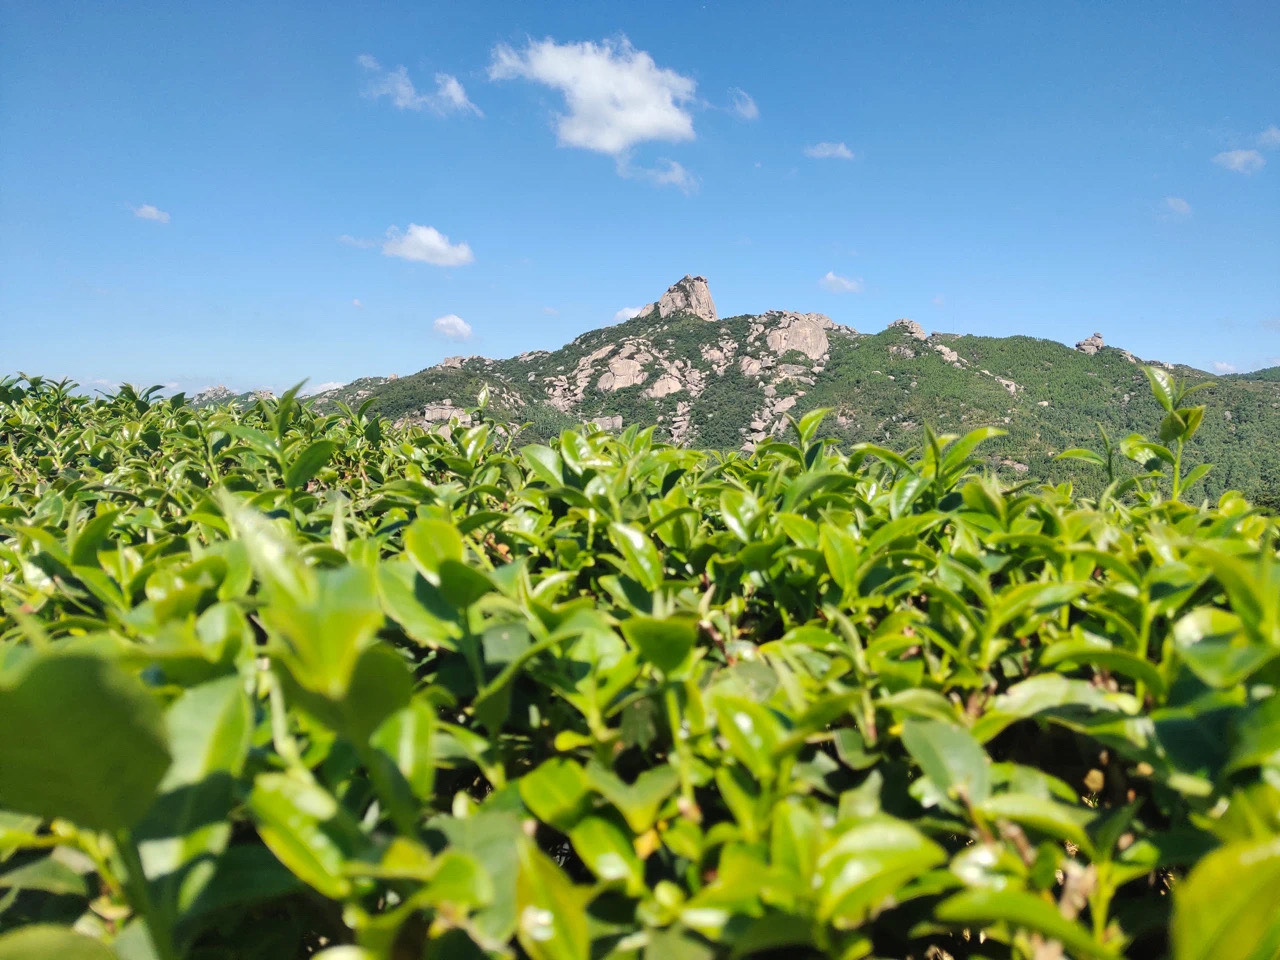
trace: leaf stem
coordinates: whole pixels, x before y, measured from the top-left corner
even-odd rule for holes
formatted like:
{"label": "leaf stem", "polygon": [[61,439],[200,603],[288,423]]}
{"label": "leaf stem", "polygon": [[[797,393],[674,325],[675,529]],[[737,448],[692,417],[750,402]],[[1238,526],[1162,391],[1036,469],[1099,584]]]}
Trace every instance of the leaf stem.
{"label": "leaf stem", "polygon": [[152,899],[136,842],[129,830],[120,830],[115,835],[116,846],[125,867],[124,886],[134,912],[144,919],[157,956],[161,960],[179,960],[179,956],[174,946],[170,919],[165,911],[157,906]]}

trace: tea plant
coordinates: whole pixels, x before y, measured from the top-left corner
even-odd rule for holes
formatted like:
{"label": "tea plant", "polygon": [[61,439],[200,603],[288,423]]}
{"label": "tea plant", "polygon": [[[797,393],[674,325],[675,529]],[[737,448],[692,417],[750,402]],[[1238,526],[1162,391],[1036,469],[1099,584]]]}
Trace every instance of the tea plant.
{"label": "tea plant", "polygon": [[322,417],[289,395],[245,409],[202,410],[130,388],[92,401],[42,379],[0,381],[0,956],[87,958],[578,958],[905,957],[1267,958],[1280,950],[1280,584],[1276,522],[1230,492],[1212,505],[1188,501],[1200,470],[1185,471],[1180,452],[1201,419],[1177,384],[1152,374],[1166,416],[1158,442],[1132,436],[1116,448],[1144,466],[1095,501],[1075,498],[1069,485],[1002,487],[976,467],[975,450],[998,430],[935,437],[911,453],[819,439],[820,410],[797,421],[793,442],[769,442],[750,457],[663,447],[649,431],[567,430],[552,444],[524,444],[517,429],[488,419],[455,434],[393,429],[363,409]]}

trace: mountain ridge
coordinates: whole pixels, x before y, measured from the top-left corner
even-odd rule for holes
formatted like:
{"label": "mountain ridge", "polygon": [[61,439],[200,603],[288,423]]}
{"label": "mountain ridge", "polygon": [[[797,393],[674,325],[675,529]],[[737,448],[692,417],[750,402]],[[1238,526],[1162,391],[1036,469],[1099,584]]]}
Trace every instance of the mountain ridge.
{"label": "mountain ridge", "polygon": [[1219,377],[1188,367],[1141,359],[1093,334],[1072,346],[1018,335],[997,338],[926,330],[917,322],[901,317],[877,333],[864,333],[821,314],[781,310],[719,318],[705,277],[689,275],[628,321],[584,332],[557,350],[534,350],[504,359],[456,355],[407,377],[365,377],[310,398],[321,409],[369,402],[372,410],[390,419],[432,428],[466,420],[479,392],[487,387],[493,412],[527,426],[530,437],[545,438],[575,423],[592,421],[614,431],[633,424],[657,427],[662,438],[676,444],[744,451],[788,433],[790,419],[820,407],[832,409],[823,430],[842,441],[870,441],[900,448],[921,442],[925,423],[937,431],[957,433],[992,424],[1007,434],[990,444],[992,469],[1013,479],[1071,477],[1091,482],[1085,471],[1051,459],[1069,446],[1098,446],[1097,424],[1102,423],[1117,440],[1133,431],[1151,431],[1161,418],[1142,369],[1144,363],[1164,367],[1187,379],[1205,382],[1209,412],[1192,454],[1217,465],[1204,489],[1280,494],[1280,383],[1265,378]]}

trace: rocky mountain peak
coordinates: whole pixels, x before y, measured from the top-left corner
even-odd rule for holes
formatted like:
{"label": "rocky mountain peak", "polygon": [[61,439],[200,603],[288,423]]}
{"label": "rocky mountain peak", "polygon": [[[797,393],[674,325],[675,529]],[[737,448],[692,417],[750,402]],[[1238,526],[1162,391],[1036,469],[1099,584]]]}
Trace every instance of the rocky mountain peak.
{"label": "rocky mountain peak", "polygon": [[656,304],[651,304],[641,309],[637,315],[641,316],[649,313],[656,307],[662,319],[678,313],[688,313],[710,322],[717,322],[718,314],[705,277],[687,275],[670,287]]}
{"label": "rocky mountain peak", "polygon": [[1097,354],[1105,345],[1104,337],[1098,332],[1094,332],[1092,336],[1076,343],[1075,347],[1077,350],[1089,355]]}

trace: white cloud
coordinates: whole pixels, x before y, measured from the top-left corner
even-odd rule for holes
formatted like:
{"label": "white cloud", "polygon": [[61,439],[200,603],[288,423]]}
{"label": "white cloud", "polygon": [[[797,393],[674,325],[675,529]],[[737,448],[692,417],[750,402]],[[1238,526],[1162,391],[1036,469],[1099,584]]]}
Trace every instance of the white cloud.
{"label": "white cloud", "polygon": [[451,245],[449,238],[430,226],[423,226],[411,223],[403,233],[395,226],[389,228],[382,249],[384,255],[441,266],[457,266],[471,263],[475,260],[471,248],[464,242]]}
{"label": "white cloud", "polygon": [[630,179],[642,179],[661,186],[675,186],[687,195],[698,187],[698,179],[678,162],[665,158],[660,158],[656,167],[649,168],[633,166],[625,155],[620,157],[617,162],[617,171],[620,176]]}
{"label": "white cloud", "polygon": [[160,210],[155,206],[148,203],[132,209],[135,217],[147,220],[155,221],[161,223],[169,223],[171,218],[168,212]]}
{"label": "white cloud", "polygon": [[449,114],[470,112],[477,116],[484,116],[479,108],[469,100],[463,86],[455,76],[445,73],[435,73],[436,91],[420,93],[412,82],[405,67],[401,65],[394,70],[384,70],[376,59],[368,54],[362,54],[356,58],[359,66],[375,75],[366,89],[366,94],[375,100],[386,95],[398,109],[427,110],[441,116]]}
{"label": "white cloud", "polygon": [[542,308],[542,312],[547,315],[551,316],[555,316],[559,314],[559,310],[551,306],[547,306]]}
{"label": "white cloud", "polygon": [[741,88],[733,88],[729,91],[731,99],[730,109],[739,117],[746,120],[756,120],[759,116],[759,109],[753,98]]}
{"label": "white cloud", "polygon": [[935,306],[942,307],[945,303],[945,299],[943,295],[939,294],[932,297],[932,302]]}
{"label": "white cloud", "polygon": [[306,397],[336,389],[345,386],[346,382],[342,381],[331,381],[317,384],[304,388],[299,395]]}
{"label": "white cloud", "polygon": [[820,285],[829,291],[837,293],[862,292],[865,286],[861,278],[852,279],[837,275],[829,270],[828,273],[820,279]]}
{"label": "white cloud", "polygon": [[492,80],[523,79],[553,88],[563,95],[567,111],[557,117],[556,128],[560,144],[618,156],[641,142],[653,140],[675,142],[695,139],[692,117],[686,106],[695,97],[696,81],[667,68],[659,68],[648,52],[635,50],[625,36],[619,40],[557,44],[551,37],[537,42],[530,40],[520,52],[503,43],[495,48],[488,74]]}
{"label": "white cloud", "polygon": [[1221,374],[1232,373],[1236,373],[1236,367],[1232,364],[1222,361],[1213,361],[1211,365],[1215,371]]}
{"label": "white cloud", "polygon": [[1189,216],[1192,211],[1191,205],[1185,199],[1178,197],[1170,196],[1165,198],[1164,202],[1167,209],[1172,213],[1181,217]]}
{"label": "white cloud", "polygon": [[356,237],[346,234],[338,236],[338,241],[343,244],[359,248],[370,248],[375,245],[375,241]]}
{"label": "white cloud", "polygon": [[1246,174],[1255,173],[1265,165],[1265,159],[1257,150],[1249,149],[1238,149],[1219,153],[1212,158],[1213,162],[1229,170]]}
{"label": "white cloud", "polygon": [[437,333],[454,340],[465,340],[470,338],[472,333],[472,326],[455,314],[448,314],[434,320],[433,327]]}
{"label": "white cloud", "polygon": [[625,307],[615,312],[613,319],[613,323],[620,323],[633,318],[644,308],[640,307]]}
{"label": "white cloud", "polygon": [[360,299],[356,298],[351,301],[353,307],[358,308],[362,308],[363,304]]}
{"label": "white cloud", "polygon": [[821,142],[804,148],[805,155],[811,158],[820,159],[839,159],[850,160],[854,159],[854,155],[844,142]]}
{"label": "white cloud", "polygon": [[1258,145],[1264,148],[1280,148],[1280,128],[1275,125],[1271,125],[1258,136]]}

